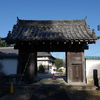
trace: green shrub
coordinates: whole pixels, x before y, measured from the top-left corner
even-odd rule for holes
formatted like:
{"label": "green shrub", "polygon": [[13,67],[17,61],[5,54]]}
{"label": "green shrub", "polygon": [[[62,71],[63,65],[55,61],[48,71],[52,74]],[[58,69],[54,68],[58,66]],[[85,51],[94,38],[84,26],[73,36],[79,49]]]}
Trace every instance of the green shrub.
{"label": "green shrub", "polygon": [[59,72],[63,72],[62,69],[59,69]]}
{"label": "green shrub", "polygon": [[39,66],[39,72],[44,73],[45,71],[45,69],[42,64],[40,65]]}
{"label": "green shrub", "polygon": [[58,71],[58,69],[55,70]]}

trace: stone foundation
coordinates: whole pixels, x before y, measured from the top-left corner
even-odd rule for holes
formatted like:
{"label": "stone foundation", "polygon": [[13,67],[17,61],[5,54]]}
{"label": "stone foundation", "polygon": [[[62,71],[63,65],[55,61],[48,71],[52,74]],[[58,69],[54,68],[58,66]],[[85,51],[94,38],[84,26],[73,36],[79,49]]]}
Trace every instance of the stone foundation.
{"label": "stone foundation", "polygon": [[[87,84],[92,85],[94,85],[94,79],[92,78],[87,78]],[[98,84],[100,87],[100,78],[98,78]]]}
{"label": "stone foundation", "polygon": [[92,85],[94,85],[94,81],[93,78],[87,78],[87,84]]}

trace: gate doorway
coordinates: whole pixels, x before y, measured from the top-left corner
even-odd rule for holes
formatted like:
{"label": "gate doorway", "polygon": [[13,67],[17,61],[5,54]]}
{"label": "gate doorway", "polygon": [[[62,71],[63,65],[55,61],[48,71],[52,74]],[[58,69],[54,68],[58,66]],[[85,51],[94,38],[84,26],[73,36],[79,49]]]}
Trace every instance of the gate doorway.
{"label": "gate doorway", "polygon": [[[53,73],[56,79],[61,78],[63,78],[66,82],[66,67],[65,63],[66,65],[65,61],[66,63],[65,56],[65,52],[37,52],[37,65],[38,77],[39,81],[40,79],[44,79],[51,78],[52,80],[53,76]],[[45,70],[46,71],[42,74],[39,70],[39,65],[41,65],[42,64]]]}

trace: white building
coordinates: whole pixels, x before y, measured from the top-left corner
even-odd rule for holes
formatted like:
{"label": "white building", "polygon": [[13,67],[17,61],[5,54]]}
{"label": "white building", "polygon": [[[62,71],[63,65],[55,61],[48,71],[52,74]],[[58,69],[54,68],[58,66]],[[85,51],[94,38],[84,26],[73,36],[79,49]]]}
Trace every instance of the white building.
{"label": "white building", "polygon": [[45,70],[49,70],[51,67],[55,66],[54,60],[56,59],[50,54],[52,53],[44,52],[38,52],[37,55],[37,65],[39,70],[39,65],[41,65],[42,64],[45,68]]}
{"label": "white building", "polygon": [[87,84],[94,84],[94,76],[95,78],[97,73],[98,83],[100,83],[100,57],[91,56],[89,57],[85,57],[86,59],[86,76]]}
{"label": "white building", "polygon": [[[2,72],[7,75],[12,74],[17,74],[17,64],[18,50],[16,50],[12,47],[1,47],[0,50],[0,72]],[[53,68],[51,67],[55,65],[54,62],[55,58],[50,54],[52,53],[44,52],[38,52],[37,55],[37,66],[39,70],[39,65],[42,64],[45,68],[45,70],[49,70],[51,68]]]}
{"label": "white building", "polygon": [[49,69],[49,73],[54,74],[55,74],[57,73],[56,69],[57,71],[57,67],[54,66]]}

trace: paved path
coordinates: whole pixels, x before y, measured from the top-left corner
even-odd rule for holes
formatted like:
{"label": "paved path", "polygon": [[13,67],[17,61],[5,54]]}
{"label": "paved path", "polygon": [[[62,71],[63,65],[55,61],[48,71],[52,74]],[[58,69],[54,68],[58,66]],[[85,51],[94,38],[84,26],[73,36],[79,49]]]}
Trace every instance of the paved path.
{"label": "paved path", "polygon": [[[51,78],[52,80],[53,76],[52,74],[42,74],[38,73],[38,78],[39,80],[49,78]],[[66,80],[66,75],[55,75],[56,80],[58,78],[64,78],[62,79]]]}

